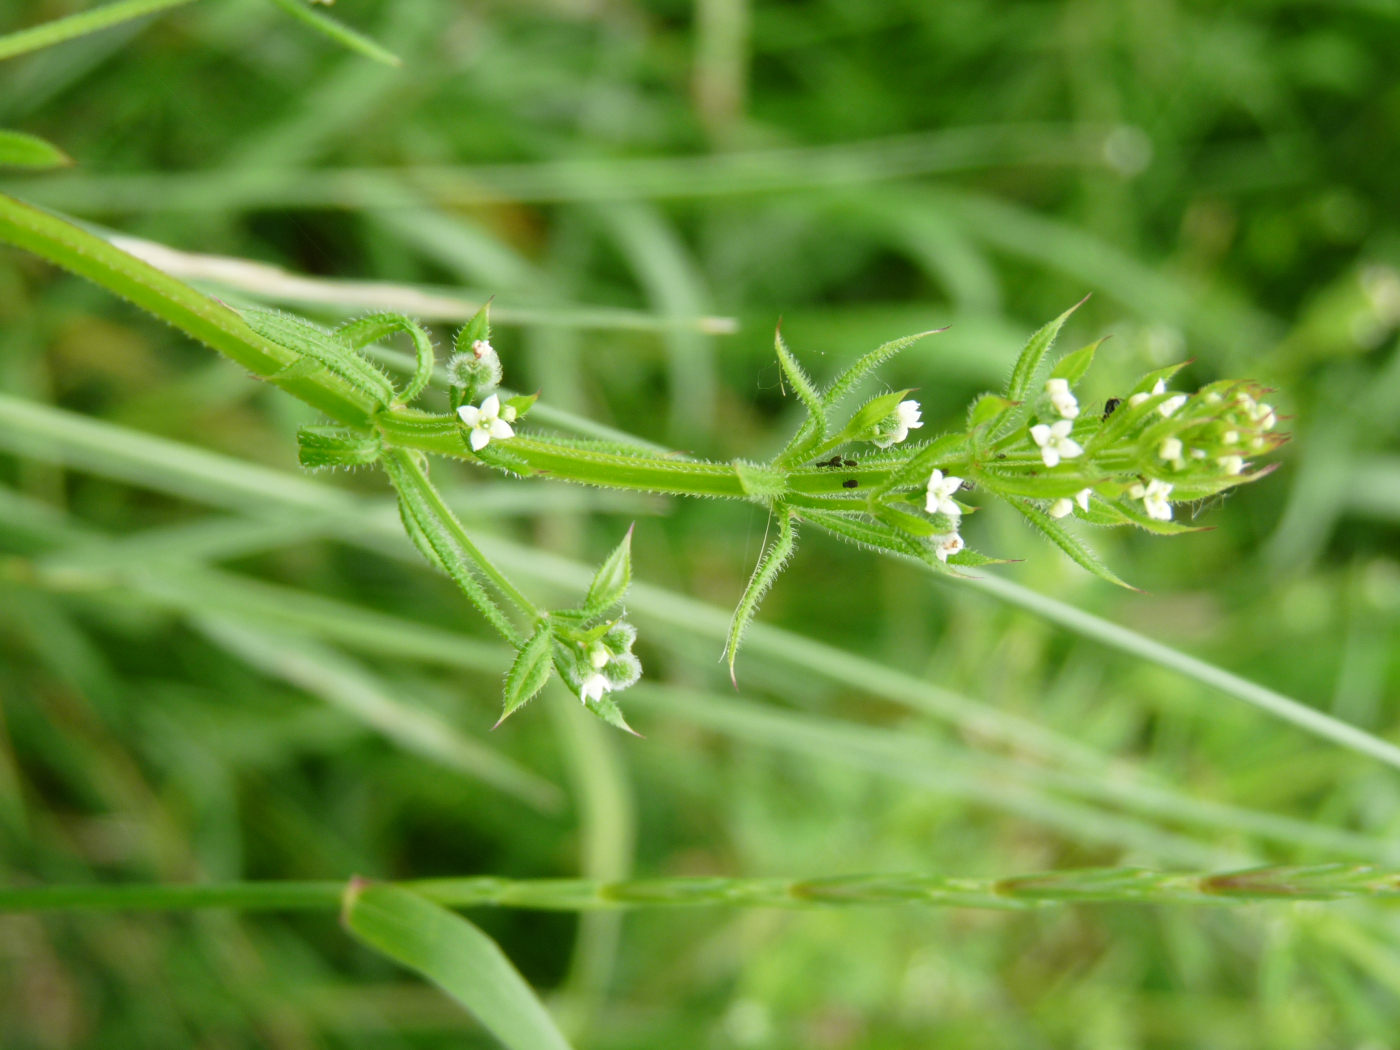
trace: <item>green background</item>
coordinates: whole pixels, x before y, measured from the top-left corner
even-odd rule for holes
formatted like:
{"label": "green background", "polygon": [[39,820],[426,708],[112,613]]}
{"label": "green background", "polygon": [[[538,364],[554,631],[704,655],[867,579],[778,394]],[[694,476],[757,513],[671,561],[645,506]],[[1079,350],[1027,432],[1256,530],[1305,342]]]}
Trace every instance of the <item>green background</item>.
{"label": "green background", "polygon": [[[1400,7],[1393,3],[898,0],[492,3],[340,0],[333,13],[404,57],[398,71],[341,51],[258,0],[206,1],[0,65],[0,123],[51,139],[78,161],[72,173],[4,178],[2,188],[108,228],[187,251],[243,257],[322,277],[425,285],[495,302],[507,384],[648,439],[720,458],[771,456],[801,418],[770,353],[775,324],[817,379],[887,338],[950,324],[884,370],[890,388],[917,387],[928,435],[958,424],[971,396],[1000,384],[1029,331],[1090,292],[1062,346],[1110,335],[1081,400],[1102,403],[1144,370],[1191,357],[1180,388],[1231,375],[1268,383],[1294,437],[1275,476],[1193,512],[1211,531],[1168,539],[1100,531],[1088,537],[1137,594],[1091,579],[997,507],[969,517],[966,534],[1013,579],[1242,674],[1387,738],[1398,731],[1392,653],[1400,590],[1395,328],[1399,322]],[[1394,861],[1400,802],[1395,770],[1306,736],[1231,698],[902,565],[808,534],[759,619],[1013,713],[1122,761],[1067,781],[1061,768],[768,647],[739,655],[740,698],[780,717],[692,701],[681,690],[729,691],[715,639],[638,619],[648,687],[621,697],[644,741],[615,734],[547,695],[494,732],[500,676],[343,646],[349,675],[559,785],[568,800],[549,812],[492,782],[479,752],[448,767],[399,746],[220,626],[229,610],[196,585],[181,610],[125,592],[27,582],[27,559],[82,529],[125,535],[259,511],[180,498],[145,480],[61,463],[0,425],[0,878],[15,884],[126,880],[715,874],[804,876],[883,870],[986,876],[1107,863],[1193,868],[1332,859]],[[600,919],[509,911],[475,914],[587,1048],[1391,1047],[1400,1024],[1400,926],[1383,907],[1262,905],[1193,910],[1120,904],[1023,915],[931,910],[662,910]],[[6,1047],[409,1048],[490,1044],[452,1002],[349,941],[328,916],[254,917],[0,917],[0,1040]],[[290,472],[305,408],[99,290],[7,249],[0,253],[0,391]],[[736,602],[766,533],[763,511],[745,505],[593,494],[441,464],[433,477],[458,492],[473,529],[596,563],[634,520],[637,578],[726,607]],[[423,566],[320,536],[304,521],[254,550],[220,557],[227,572],[485,638],[465,601]],[[1128,799],[1124,772],[1180,794],[1340,830],[1333,839]],[[57,3],[0,3],[4,31],[70,13]],[[241,624],[296,650],[285,623],[244,611]],[[382,476],[363,472],[329,482],[382,497]],[[160,539],[123,565],[160,562]]]}

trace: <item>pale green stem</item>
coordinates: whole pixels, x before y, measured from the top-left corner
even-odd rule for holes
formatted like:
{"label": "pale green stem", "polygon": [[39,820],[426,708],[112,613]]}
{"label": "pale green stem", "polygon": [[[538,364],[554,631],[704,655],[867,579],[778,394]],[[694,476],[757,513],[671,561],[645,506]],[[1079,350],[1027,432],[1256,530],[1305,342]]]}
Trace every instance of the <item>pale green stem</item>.
{"label": "pale green stem", "polygon": [[[1392,900],[1400,896],[1400,870],[1359,865],[1329,864],[1248,869],[1221,873],[1174,873],[1132,868],[1075,869],[1000,879],[951,877],[923,874],[862,874],[800,880],[770,878],[678,877],[612,882],[571,879],[514,880],[494,877],[442,878],[398,883],[442,905],[460,908],[488,906],[567,911],[621,908],[712,905],[790,907],[915,904],[977,908],[1022,909],[1052,904],[1085,903],[1225,904],[1258,901]],[[223,908],[242,910],[337,910],[341,904],[345,883],[288,881],[212,884],[78,885],[0,888],[0,912],[99,910],[157,911]]]}

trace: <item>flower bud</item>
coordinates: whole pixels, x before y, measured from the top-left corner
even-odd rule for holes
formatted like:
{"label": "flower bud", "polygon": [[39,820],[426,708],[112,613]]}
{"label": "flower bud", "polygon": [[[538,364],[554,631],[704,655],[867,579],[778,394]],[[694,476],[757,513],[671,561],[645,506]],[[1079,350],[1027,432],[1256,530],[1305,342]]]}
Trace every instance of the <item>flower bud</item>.
{"label": "flower bud", "polygon": [[473,403],[496,388],[501,382],[503,371],[499,357],[489,341],[480,339],[472,342],[466,350],[454,354],[447,364],[447,372],[454,409],[462,404]]}

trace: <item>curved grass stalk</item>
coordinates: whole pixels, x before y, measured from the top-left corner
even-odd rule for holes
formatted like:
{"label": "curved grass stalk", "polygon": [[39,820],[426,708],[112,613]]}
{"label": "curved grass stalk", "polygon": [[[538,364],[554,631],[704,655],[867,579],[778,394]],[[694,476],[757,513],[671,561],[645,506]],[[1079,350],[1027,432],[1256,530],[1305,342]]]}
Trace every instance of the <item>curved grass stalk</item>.
{"label": "curved grass stalk", "polygon": [[[1001,878],[964,878],[927,874],[861,874],[798,880],[774,878],[677,877],[611,882],[571,879],[516,880],[492,877],[444,878],[396,883],[443,906],[461,908],[490,906],[554,911],[697,906],[789,907],[919,905],[1014,910],[1069,904],[1116,903],[1194,905],[1353,900],[1393,901],[1400,896],[1400,870],[1361,865],[1327,864],[1243,869],[1238,871],[1177,873],[1137,868],[1085,868]],[[250,911],[337,910],[346,884],[336,881],[262,883],[79,885],[0,888],[0,912],[83,911],[91,910],[170,911],[218,908]]]}

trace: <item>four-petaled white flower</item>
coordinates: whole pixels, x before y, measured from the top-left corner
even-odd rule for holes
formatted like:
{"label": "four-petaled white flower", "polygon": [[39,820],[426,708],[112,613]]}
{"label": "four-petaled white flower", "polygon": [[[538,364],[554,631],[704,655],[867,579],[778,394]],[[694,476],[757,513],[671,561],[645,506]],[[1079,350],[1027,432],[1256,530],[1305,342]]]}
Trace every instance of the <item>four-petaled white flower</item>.
{"label": "four-petaled white flower", "polygon": [[462,421],[470,428],[470,444],[473,451],[478,451],[486,446],[492,438],[505,439],[513,437],[514,432],[508,421],[515,418],[514,408],[508,405],[502,412],[498,396],[493,394],[484,400],[479,408],[471,405],[462,405],[457,412]]}
{"label": "four-petaled white flower", "polygon": [[1217,458],[1217,462],[1224,470],[1227,475],[1233,476],[1242,473],[1244,466],[1244,461],[1242,457],[1238,455],[1228,455]]}
{"label": "four-petaled white flower", "polygon": [[594,673],[582,683],[580,690],[580,700],[586,704],[589,699],[597,701],[601,699],[604,694],[612,690],[612,683],[607,677],[600,673]]}
{"label": "four-petaled white flower", "polygon": [[1052,468],[1058,465],[1062,459],[1072,459],[1082,455],[1083,448],[1069,436],[1074,423],[1070,420],[1061,420],[1051,425],[1038,424],[1030,428],[1031,437],[1041,449],[1042,458],[1046,466]]}
{"label": "four-petaled white flower", "polygon": [[965,543],[960,535],[955,532],[931,536],[934,552],[940,561],[946,562],[950,556],[958,553],[964,549]]}
{"label": "four-petaled white flower", "polygon": [[1168,437],[1162,441],[1159,450],[1159,454],[1162,459],[1177,462],[1179,466],[1183,452],[1183,445],[1180,439],[1176,437]]}
{"label": "four-petaled white flower", "polygon": [[1077,400],[1071,391],[1068,380],[1061,378],[1052,378],[1047,381],[1045,389],[1053,406],[1060,416],[1066,419],[1076,419],[1080,412]]}
{"label": "four-petaled white flower", "polygon": [[1074,501],[1067,497],[1062,497],[1054,502],[1050,507],[1047,512],[1050,517],[1056,519],[1064,517],[1068,515],[1072,512],[1074,505]]}
{"label": "four-petaled white flower", "polygon": [[1168,500],[1174,485],[1153,478],[1145,487],[1140,484],[1131,487],[1128,494],[1132,498],[1142,500],[1148,517],[1157,520],[1172,520],[1172,508]]}
{"label": "four-petaled white flower", "polygon": [[1077,492],[1074,498],[1083,511],[1088,512],[1092,493],[1092,489],[1087,487]]}
{"label": "four-petaled white flower", "polygon": [[927,487],[926,511],[931,514],[942,513],[954,518],[961,517],[961,507],[951,498],[959,490],[963,479],[955,476],[945,476],[940,469],[933,469]]}
{"label": "four-petaled white flower", "polygon": [[920,406],[918,401],[911,400],[899,402],[894,413],[894,429],[882,437],[876,438],[874,442],[878,447],[886,448],[906,440],[911,429],[918,429],[922,427]]}

